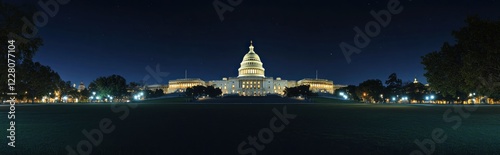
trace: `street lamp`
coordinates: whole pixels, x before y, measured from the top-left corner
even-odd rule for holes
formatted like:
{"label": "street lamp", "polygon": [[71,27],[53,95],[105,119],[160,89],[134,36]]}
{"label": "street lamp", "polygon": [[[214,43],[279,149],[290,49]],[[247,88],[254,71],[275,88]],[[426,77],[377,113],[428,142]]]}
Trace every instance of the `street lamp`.
{"label": "street lamp", "polygon": [[92,93],[95,97],[96,93],[96,92],[92,92]]}

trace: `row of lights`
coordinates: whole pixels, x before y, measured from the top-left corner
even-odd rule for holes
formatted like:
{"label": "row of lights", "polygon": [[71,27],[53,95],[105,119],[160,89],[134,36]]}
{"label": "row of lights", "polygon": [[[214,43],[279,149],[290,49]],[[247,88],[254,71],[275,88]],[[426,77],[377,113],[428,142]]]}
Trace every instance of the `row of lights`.
{"label": "row of lights", "polygon": [[141,91],[140,93],[134,96],[135,101],[136,100],[140,100],[144,95],[143,91],[142,93]]}
{"label": "row of lights", "polygon": [[[100,96],[96,96],[96,92],[92,92],[93,96],[90,96],[89,98],[91,101],[95,99],[94,98],[97,100],[100,100],[102,98]],[[113,99],[113,97],[109,95],[107,95],[107,97],[111,102]]]}

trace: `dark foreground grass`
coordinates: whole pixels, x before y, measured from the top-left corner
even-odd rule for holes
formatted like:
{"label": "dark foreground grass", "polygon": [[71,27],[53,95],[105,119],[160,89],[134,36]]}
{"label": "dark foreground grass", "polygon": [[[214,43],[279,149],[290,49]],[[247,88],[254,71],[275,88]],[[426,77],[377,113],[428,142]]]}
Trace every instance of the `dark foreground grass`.
{"label": "dark foreground grass", "polygon": [[[431,132],[436,128],[443,129],[447,137],[444,143],[435,145],[435,154],[500,154],[500,106],[481,106],[467,118],[462,118],[462,125],[456,131],[451,128],[457,122],[445,122],[442,114],[453,106],[386,105],[344,104],[185,104],[150,104],[140,104],[135,108],[130,110],[130,115],[123,120],[119,118],[123,113],[114,113],[109,104],[99,105],[64,105],[16,106],[16,148],[7,147],[6,131],[8,127],[7,118],[8,106],[0,106],[0,129],[1,137],[0,154],[68,154],[64,148],[68,145],[75,149],[79,141],[88,139],[81,133],[84,129],[89,131],[98,128],[100,120],[108,117],[116,128],[111,134],[104,134],[102,143],[92,148],[92,154],[142,154],[176,154],[213,155],[238,154],[237,147],[242,141],[246,141],[248,136],[256,136],[261,129],[269,126],[269,122],[274,115],[271,109],[275,108],[281,111],[285,105],[289,113],[297,115],[283,131],[275,134],[272,142],[265,145],[265,149],[256,154],[285,154],[318,155],[347,154],[407,154],[419,148],[414,142],[415,139],[421,140],[431,138]],[[120,103],[117,107],[128,106]],[[450,117],[460,115],[452,113]]]}

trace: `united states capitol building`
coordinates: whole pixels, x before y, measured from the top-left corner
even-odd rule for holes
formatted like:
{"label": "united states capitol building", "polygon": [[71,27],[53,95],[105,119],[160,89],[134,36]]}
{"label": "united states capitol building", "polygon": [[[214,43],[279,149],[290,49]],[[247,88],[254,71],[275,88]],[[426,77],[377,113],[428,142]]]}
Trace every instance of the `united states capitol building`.
{"label": "united states capitol building", "polygon": [[272,78],[274,77],[266,77],[264,65],[256,51],[251,40],[248,53],[245,54],[238,70],[238,77],[225,77],[220,80],[202,81],[204,80],[193,78],[189,78],[170,80],[167,85],[148,85],[147,88],[152,90],[157,89],[163,89],[166,94],[173,93],[184,92],[187,88],[200,85],[205,86],[213,86],[222,90],[223,95],[255,96],[264,96],[270,94],[274,94],[283,95],[286,87],[293,87],[301,85],[309,85],[312,92],[327,93],[333,94],[335,89],[345,86],[339,85],[334,85],[333,81],[325,79],[320,79],[316,78],[312,79],[303,79],[298,81],[281,79],[280,77]]}

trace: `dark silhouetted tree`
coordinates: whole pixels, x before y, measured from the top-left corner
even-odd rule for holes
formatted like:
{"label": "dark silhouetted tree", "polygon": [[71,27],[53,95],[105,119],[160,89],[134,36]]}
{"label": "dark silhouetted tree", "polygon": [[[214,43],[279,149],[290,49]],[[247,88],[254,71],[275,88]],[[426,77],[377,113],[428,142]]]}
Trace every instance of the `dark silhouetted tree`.
{"label": "dark silhouetted tree", "polygon": [[452,33],[457,42],[454,46],[448,43],[444,43],[440,50],[428,54],[422,57],[422,63],[425,67],[427,80],[432,88],[437,91],[443,96],[449,96],[456,98],[472,92],[476,92],[481,95],[498,98],[500,97],[500,62],[500,32],[500,21],[483,20],[476,16],[466,18],[467,25],[459,30]]}
{"label": "dark silhouetted tree", "polygon": [[[29,82],[23,80],[31,80],[30,77],[36,77],[36,75],[24,69],[28,69],[28,67],[22,67],[21,64],[25,62],[32,63],[25,65],[32,66],[34,64],[32,60],[35,53],[43,43],[42,39],[38,35],[27,37],[23,34],[23,27],[24,23],[21,19],[24,17],[31,17],[38,10],[35,5],[24,5],[23,8],[0,1],[0,47],[0,62],[4,62],[7,63],[8,55],[8,51],[6,47],[9,45],[8,40],[15,40],[14,45],[16,46],[14,56],[15,54],[16,74],[16,90],[13,91],[18,93],[18,99],[26,97],[33,99],[40,96],[37,94],[25,94],[26,91],[34,91],[31,93],[41,93],[45,91],[44,88],[34,88],[31,90],[26,86],[22,85]],[[8,67],[7,65],[0,65],[0,69],[2,72],[2,76],[0,76],[0,92],[1,98],[6,98],[5,93],[10,91],[6,86],[8,81],[8,77],[6,74]],[[36,33],[27,29],[27,33]],[[22,79],[21,75],[25,76],[27,79]],[[47,89],[51,87],[48,85]]]}
{"label": "dark silhouetted tree", "polygon": [[313,96],[317,95],[313,93],[310,91],[310,86],[308,85],[299,85],[301,86],[292,87],[288,88],[288,87],[284,89],[285,96],[289,97],[293,97],[302,96],[306,98],[311,97],[309,96]]}
{"label": "dark silhouetted tree", "polygon": [[385,82],[386,86],[386,90],[384,94],[385,99],[386,98],[390,98],[392,102],[392,100],[393,96],[394,97],[396,98],[401,97],[402,93],[402,80],[397,77],[396,73],[392,73]]}
{"label": "dark silhouetted tree", "polygon": [[20,66],[20,70],[17,74],[16,84],[17,88],[16,92],[21,92],[21,94],[30,99],[34,103],[36,98],[40,98],[47,95],[57,89],[57,84],[61,81],[60,76],[49,67],[48,66],[44,66],[37,62],[35,63],[27,61]]}
{"label": "dark silhouetted tree", "polygon": [[95,80],[89,84],[89,88],[97,93],[96,95],[101,96],[106,96],[108,95],[118,97],[122,97],[126,95],[127,89],[126,81],[122,76],[116,75],[110,75],[112,76],[104,77],[100,77]]}
{"label": "dark silhouetted tree", "polygon": [[383,100],[380,96],[383,92],[385,88],[383,85],[381,80],[375,79],[370,79],[359,84],[359,85],[356,90],[356,95],[362,97],[360,98],[364,101],[370,101],[379,102]]}

